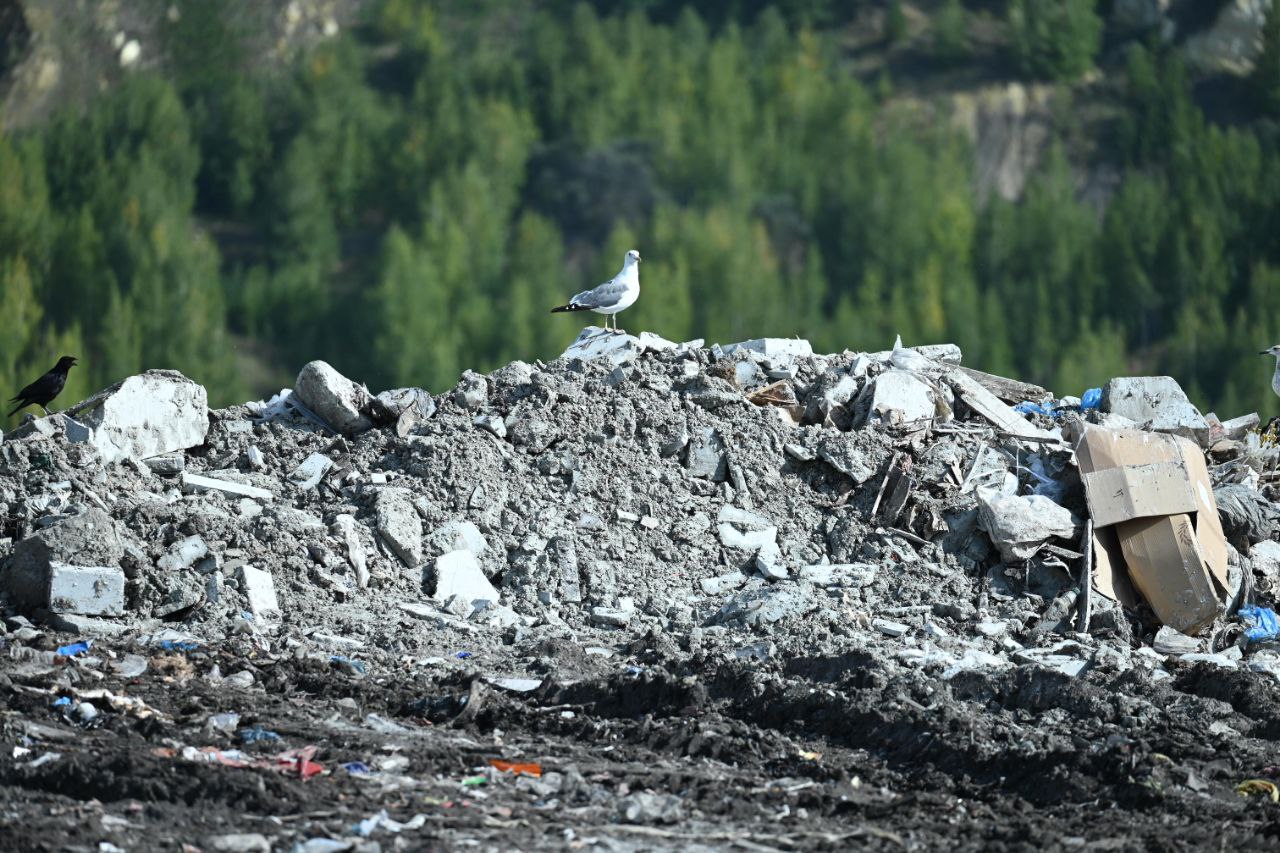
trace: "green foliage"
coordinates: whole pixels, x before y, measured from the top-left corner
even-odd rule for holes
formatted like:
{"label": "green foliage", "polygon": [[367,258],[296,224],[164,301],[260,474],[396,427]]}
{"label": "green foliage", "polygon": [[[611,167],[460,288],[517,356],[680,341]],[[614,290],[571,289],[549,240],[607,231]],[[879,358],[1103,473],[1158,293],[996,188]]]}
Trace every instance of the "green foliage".
{"label": "green foliage", "polygon": [[1271,116],[1280,118],[1280,5],[1273,1],[1271,7],[1267,14],[1263,28],[1263,47],[1254,69],[1253,82],[1260,108],[1268,112]]}
{"label": "green foliage", "polygon": [[969,52],[968,18],[961,0],[945,0],[934,19],[933,45],[934,55],[944,62],[953,63],[958,62],[965,58]]}
{"label": "green foliage", "polygon": [[906,36],[908,32],[908,23],[903,9],[901,0],[888,0],[885,12],[885,38],[891,44],[900,43]]}
{"label": "green foliage", "polygon": [[1089,70],[1100,47],[1103,23],[1096,10],[1096,0],[1008,0],[1007,19],[1012,57],[1024,74],[1055,80],[1073,80]]}
{"label": "green foliage", "polygon": [[[187,0],[164,35],[169,77],[139,71],[82,112],[57,115],[44,127],[0,138],[0,308],[10,327],[0,358],[0,387],[17,390],[67,352],[82,358],[61,405],[144,367],[176,367],[206,384],[216,405],[274,391],[306,361],[320,357],[374,388],[416,384],[442,391],[465,369],[555,357],[591,317],[547,314],[550,307],[617,272],[626,249],[641,250],[644,294],[619,324],[674,339],[805,335],[824,351],[885,348],[900,333],[908,343],[955,341],[969,364],[1076,394],[1123,372],[1169,372],[1223,414],[1276,407],[1257,350],[1280,339],[1280,149],[1261,124],[1222,129],[1204,118],[1175,50],[1132,46],[1125,59],[1113,148],[1099,151],[1122,170],[1104,209],[1080,200],[1078,168],[1056,144],[1035,169],[1020,201],[979,200],[969,139],[894,94],[886,71],[875,95],[850,74],[843,23],[873,6],[885,11],[888,37],[906,38],[900,3],[631,0],[506,4],[491,0],[382,0],[363,27],[314,47],[277,75],[258,73],[244,48],[244,24],[219,5]],[[1100,22],[1092,2],[1013,0],[1008,7],[1011,50],[1027,74],[1067,81],[1087,72],[1099,47]],[[929,6],[936,55],[956,63],[968,50],[966,9],[959,0]],[[1255,83],[1268,92],[1277,35],[1271,23]]]}

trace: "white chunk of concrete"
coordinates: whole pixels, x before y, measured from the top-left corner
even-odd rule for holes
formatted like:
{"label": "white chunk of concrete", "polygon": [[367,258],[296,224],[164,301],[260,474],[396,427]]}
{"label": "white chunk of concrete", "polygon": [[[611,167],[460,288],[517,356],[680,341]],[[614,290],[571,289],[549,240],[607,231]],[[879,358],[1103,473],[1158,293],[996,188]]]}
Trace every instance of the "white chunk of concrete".
{"label": "white chunk of concrete", "polygon": [[874,378],[871,387],[870,417],[874,422],[909,423],[931,419],[936,411],[933,391],[929,385],[910,372],[899,369],[891,369]]}
{"label": "white chunk of concrete", "polygon": [[92,444],[105,463],[116,462],[128,458],[139,460],[180,451],[203,444],[209,428],[207,394],[202,386],[173,370],[151,370],[131,377],[99,393],[70,410],[66,421],[67,439],[72,442]]}
{"label": "white chunk of concrete", "polygon": [[305,491],[315,488],[334,464],[330,458],[320,453],[312,453],[289,475],[289,479]]}
{"label": "white chunk of concrete", "polygon": [[1175,379],[1167,376],[1148,376],[1144,377],[1119,377],[1111,379],[1104,387],[1101,408],[1105,411],[1125,417],[1156,431],[1173,433],[1194,439],[1209,429],[1209,423],[1191,402]]}
{"label": "white chunk of concrete", "polygon": [[479,557],[484,555],[488,549],[487,541],[479,529],[474,523],[464,520],[455,520],[447,523],[433,531],[428,537],[429,544],[439,553],[446,553],[459,550],[467,550]]}
{"label": "white chunk of concrete", "polygon": [[809,341],[804,339],[778,338],[760,338],[721,346],[721,350],[725,355],[729,355],[740,349],[758,353],[768,358],[773,358],[781,356],[796,357],[813,356],[813,349]]}
{"label": "white chunk of concrete", "polygon": [[439,556],[435,562],[436,589],[433,598],[438,602],[443,602],[456,595],[465,601],[473,603],[480,601],[496,603],[501,599],[499,593],[485,576],[475,554],[467,550],[458,550]]}
{"label": "white chunk of concrete", "polygon": [[81,567],[53,561],[49,566],[49,611],[56,613],[66,613],[99,616],[123,616],[125,601],[125,575],[120,569],[112,567]]}
{"label": "white chunk of concrete", "polygon": [[248,600],[249,607],[256,620],[267,621],[277,618],[281,614],[272,576],[269,572],[245,564],[239,570],[242,589]]}
{"label": "white chunk of concrete", "polygon": [[181,477],[184,492],[189,494],[210,491],[214,491],[229,496],[243,498],[249,498],[270,503],[274,498],[273,493],[266,489],[227,480],[184,472]]}
{"label": "white chunk of concrete", "polygon": [[366,389],[348,379],[326,362],[318,360],[309,363],[303,367],[297,378],[294,393],[298,400],[315,414],[339,432],[350,435],[368,430],[373,426],[372,421],[362,413],[367,409],[372,398]]}

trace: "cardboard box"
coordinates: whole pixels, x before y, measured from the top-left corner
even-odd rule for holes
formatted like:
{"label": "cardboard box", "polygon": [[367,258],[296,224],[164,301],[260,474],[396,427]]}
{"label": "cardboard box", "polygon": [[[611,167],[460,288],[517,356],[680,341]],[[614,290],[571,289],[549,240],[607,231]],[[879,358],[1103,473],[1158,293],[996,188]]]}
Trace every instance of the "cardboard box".
{"label": "cardboard box", "polygon": [[[1095,529],[1095,587],[1103,594],[1122,603],[1129,593],[1120,577],[1127,569],[1128,579],[1164,623],[1192,635],[1213,622],[1221,608],[1221,598],[1227,591],[1227,548],[1203,455],[1193,442],[1176,436],[1135,430],[1111,430],[1081,423],[1072,437]],[[1112,534],[1119,546],[1119,553],[1096,545]]]}

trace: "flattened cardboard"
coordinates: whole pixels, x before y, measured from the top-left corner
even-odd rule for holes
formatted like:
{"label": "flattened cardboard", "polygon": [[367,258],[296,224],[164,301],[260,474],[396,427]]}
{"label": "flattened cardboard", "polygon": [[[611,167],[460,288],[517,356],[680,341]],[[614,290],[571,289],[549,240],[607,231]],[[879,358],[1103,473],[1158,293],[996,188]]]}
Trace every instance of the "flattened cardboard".
{"label": "flattened cardboard", "polygon": [[[1075,437],[1075,449],[1092,514],[1095,503],[1103,503],[1102,495],[1095,496],[1089,486],[1107,482],[1089,476],[1109,469],[1174,463],[1183,467],[1188,478],[1185,484],[1195,504],[1194,515],[1185,512],[1159,517],[1129,519],[1100,528],[1097,539],[1103,539],[1105,531],[1114,530],[1130,580],[1163,622],[1191,635],[1213,620],[1221,606],[1219,596],[1227,593],[1227,548],[1204,459],[1198,447],[1185,438],[1136,430],[1113,430],[1083,425],[1083,432]],[[1100,593],[1121,601],[1123,568],[1113,552],[1102,552],[1094,567]],[[1115,502],[1106,511],[1113,517],[1124,503],[1153,507],[1166,500],[1177,506],[1183,499],[1154,494],[1143,494]],[[1155,490],[1143,484],[1136,491]],[[1122,475],[1119,480],[1135,480],[1131,475]],[[1102,524],[1095,515],[1095,528]]]}
{"label": "flattened cardboard", "polygon": [[1142,601],[1129,579],[1115,527],[1101,529],[1095,528],[1093,541],[1094,547],[1093,580],[1095,590],[1106,597],[1130,609],[1136,608]]}
{"label": "flattened cardboard", "polygon": [[1204,555],[1189,516],[1184,514],[1127,521],[1117,526],[1117,533],[1133,584],[1163,623],[1189,635],[1195,635],[1214,622],[1221,608],[1211,583]]}
{"label": "flattened cardboard", "polygon": [[1095,527],[1105,527],[1134,519],[1196,512],[1199,508],[1193,490],[1187,466],[1180,460],[1110,468],[1083,474],[1087,502]]}

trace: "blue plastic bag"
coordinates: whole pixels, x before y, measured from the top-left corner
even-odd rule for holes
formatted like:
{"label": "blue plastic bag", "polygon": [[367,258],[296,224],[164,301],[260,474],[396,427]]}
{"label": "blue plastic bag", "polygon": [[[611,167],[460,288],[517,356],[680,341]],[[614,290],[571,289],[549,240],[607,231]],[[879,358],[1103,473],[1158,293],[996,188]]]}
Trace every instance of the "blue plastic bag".
{"label": "blue plastic bag", "polygon": [[1250,605],[1240,607],[1237,614],[1246,627],[1245,635],[1249,642],[1253,643],[1276,639],[1280,634],[1280,618],[1273,609]]}
{"label": "blue plastic bag", "polygon": [[362,674],[367,673],[367,667],[365,663],[339,655],[331,655],[330,662],[337,665],[351,668]]}
{"label": "blue plastic bag", "polygon": [[159,646],[164,650],[169,651],[173,651],[190,652],[199,649],[199,643],[187,640],[174,640],[168,639],[160,642]]}
{"label": "blue plastic bag", "polygon": [[247,744],[258,742],[277,742],[282,740],[281,736],[276,732],[255,727],[253,728],[246,728],[239,731],[239,736],[242,741]]}
{"label": "blue plastic bag", "polygon": [[1093,388],[1085,391],[1081,398],[1080,408],[1082,412],[1092,409],[1096,409],[1100,407],[1102,396],[1102,388]]}
{"label": "blue plastic bag", "polygon": [[1054,408],[1028,401],[1019,404],[1014,407],[1015,411],[1024,414],[1038,414],[1052,417],[1055,411]]}
{"label": "blue plastic bag", "polygon": [[88,652],[92,645],[92,640],[83,640],[75,643],[60,647],[56,651],[57,655],[65,657],[74,657]]}

